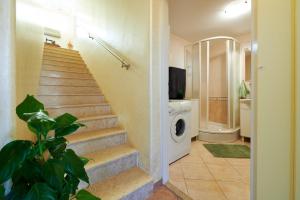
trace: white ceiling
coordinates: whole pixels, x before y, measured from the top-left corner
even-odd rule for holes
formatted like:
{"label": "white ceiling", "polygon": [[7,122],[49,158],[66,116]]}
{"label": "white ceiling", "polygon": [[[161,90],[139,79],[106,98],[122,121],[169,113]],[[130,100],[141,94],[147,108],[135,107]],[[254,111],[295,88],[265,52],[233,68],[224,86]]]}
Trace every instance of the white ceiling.
{"label": "white ceiling", "polygon": [[228,36],[235,37],[250,33],[251,27],[251,13],[249,12],[243,15],[232,19],[221,17],[224,12],[226,6],[231,2],[237,0],[169,0],[169,8],[170,20],[171,32],[191,42],[203,39],[210,37],[219,36]]}

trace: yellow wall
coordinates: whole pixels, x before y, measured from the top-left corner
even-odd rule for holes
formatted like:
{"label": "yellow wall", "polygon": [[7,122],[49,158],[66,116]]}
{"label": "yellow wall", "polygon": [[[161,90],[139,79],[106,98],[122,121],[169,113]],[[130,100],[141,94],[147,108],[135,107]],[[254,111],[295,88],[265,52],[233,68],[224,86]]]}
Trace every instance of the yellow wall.
{"label": "yellow wall", "polygon": [[[44,39],[43,34],[43,27],[41,27],[28,21],[24,21],[23,15],[24,10],[20,6],[20,2],[22,5],[22,0],[17,0],[16,18],[16,103],[18,104],[25,98],[27,94],[31,94],[36,95],[38,90],[39,81],[41,65],[43,49],[43,43]],[[15,137],[25,139],[29,139],[33,138],[33,134],[29,131],[25,123],[18,118],[16,122],[16,128],[17,126]]]}
{"label": "yellow wall", "polygon": [[144,169],[149,170],[150,164],[150,122],[149,85],[149,57],[150,53],[149,38],[149,22],[150,12],[148,0],[105,1],[94,0],[88,1],[80,1],[81,7],[78,12],[82,15],[89,16],[91,20],[89,21],[96,26],[102,28],[103,34],[103,39],[116,49],[129,60],[131,66],[129,70],[122,69],[120,62],[113,57],[105,50],[100,46],[86,37],[79,38],[75,39],[75,48],[79,50],[93,75],[100,86],[107,99],[111,104],[113,109],[128,132],[128,136],[129,142],[135,146],[139,151],[141,160],[140,164]]}
{"label": "yellow wall", "polygon": [[185,69],[184,62],[184,47],[189,44],[191,44],[190,42],[174,34],[170,34],[170,38],[169,57],[169,65],[174,67],[181,68]]}
{"label": "yellow wall", "polygon": [[0,89],[1,93],[0,104],[0,125],[1,129],[0,136],[0,149],[5,144],[11,140],[11,136],[15,129],[15,116],[14,112],[15,100],[15,53],[15,1],[11,0],[3,0],[0,4],[0,31],[1,35],[0,40],[0,67],[1,71],[0,76]]}
{"label": "yellow wall", "polygon": [[300,200],[300,102],[300,53],[300,0],[296,0],[296,50],[296,74],[297,72],[296,79],[296,95],[297,93],[296,100],[296,109],[297,107],[296,113],[297,111],[296,120],[296,147],[296,174],[296,187],[295,185],[296,191],[296,200]]}
{"label": "yellow wall", "polygon": [[278,0],[256,0],[257,10],[256,23],[256,34],[258,47],[256,60],[257,62],[254,66],[257,82],[256,87],[256,131],[255,178],[256,200],[288,200],[291,196],[290,190],[292,185],[291,172],[292,167],[291,164],[291,138],[292,126],[291,122],[292,118],[292,62],[291,15],[291,0],[286,1]]}

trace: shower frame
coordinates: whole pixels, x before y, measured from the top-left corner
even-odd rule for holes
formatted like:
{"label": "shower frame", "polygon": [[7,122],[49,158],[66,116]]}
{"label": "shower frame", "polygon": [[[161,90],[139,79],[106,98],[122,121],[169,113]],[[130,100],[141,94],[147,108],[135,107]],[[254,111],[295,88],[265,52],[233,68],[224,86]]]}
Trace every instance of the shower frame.
{"label": "shower frame", "polygon": [[[239,42],[235,39],[231,37],[220,36],[205,39],[197,42],[191,45],[186,47],[186,49],[189,48],[192,53],[192,61],[191,65],[193,73],[192,76],[192,90],[191,98],[195,99],[199,98],[199,128],[200,132],[217,133],[227,133],[236,132],[239,128],[239,96],[240,74],[239,70],[240,62],[240,46]],[[224,44],[226,44],[226,54],[227,98],[227,120],[226,127],[222,127],[222,129],[217,130],[209,130],[209,106],[210,102],[209,99],[210,95],[209,94],[210,90],[209,86],[210,76],[210,51],[211,43],[216,40],[224,40]],[[188,66],[187,62],[185,66]],[[206,70],[203,68],[206,67]]]}

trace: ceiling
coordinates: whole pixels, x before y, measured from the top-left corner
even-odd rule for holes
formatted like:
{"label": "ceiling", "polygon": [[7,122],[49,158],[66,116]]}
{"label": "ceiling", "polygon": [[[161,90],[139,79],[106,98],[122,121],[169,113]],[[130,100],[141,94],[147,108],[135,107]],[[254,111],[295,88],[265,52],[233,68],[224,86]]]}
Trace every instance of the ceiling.
{"label": "ceiling", "polygon": [[169,9],[171,32],[191,42],[203,39],[210,37],[219,36],[228,36],[235,37],[243,35],[250,33],[251,27],[251,11],[245,14],[235,18],[225,18],[223,14],[226,6],[231,2],[236,0],[169,0]]}

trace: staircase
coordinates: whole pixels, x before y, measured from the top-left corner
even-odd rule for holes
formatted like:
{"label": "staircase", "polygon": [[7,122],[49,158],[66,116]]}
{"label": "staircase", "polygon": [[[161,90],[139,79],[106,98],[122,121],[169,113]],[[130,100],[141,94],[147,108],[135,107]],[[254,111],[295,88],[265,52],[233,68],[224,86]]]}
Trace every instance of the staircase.
{"label": "staircase", "polygon": [[119,124],[117,115],[113,113],[110,105],[106,100],[97,84],[80,55],[78,51],[61,48],[46,44],[45,43],[38,99],[44,103],[46,108],[49,112],[50,116],[57,116],[67,112],[78,117],[80,122],[86,125],[87,127],[82,128],[75,133],[67,137],[69,144],[69,148],[73,149],[78,154],[92,160],[85,166],[90,180],[90,186],[81,183],[80,187],[86,187],[95,195],[101,197],[102,200],[142,200],[147,198],[153,189],[153,184],[151,178],[143,171],[137,167],[139,152],[127,143],[127,134],[123,127]]}

